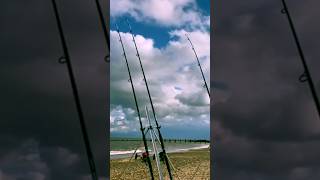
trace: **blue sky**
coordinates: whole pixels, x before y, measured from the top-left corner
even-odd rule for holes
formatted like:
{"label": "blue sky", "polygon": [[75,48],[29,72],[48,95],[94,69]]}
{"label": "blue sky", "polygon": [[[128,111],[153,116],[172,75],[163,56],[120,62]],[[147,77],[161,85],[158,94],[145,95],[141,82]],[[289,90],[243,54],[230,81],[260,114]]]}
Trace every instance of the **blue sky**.
{"label": "blue sky", "polygon": [[134,32],[137,32],[145,37],[151,38],[155,41],[155,46],[160,48],[165,46],[169,40],[170,38],[168,32],[171,28],[169,27],[165,27],[159,26],[155,24],[149,23],[138,22],[129,16],[125,16],[115,19],[117,20],[111,19],[111,30],[116,30],[115,23],[116,21],[119,27],[122,32],[128,32],[129,30],[125,22],[126,19],[128,19],[131,25],[134,30]]}
{"label": "blue sky", "polygon": [[115,23],[117,23],[119,27],[126,51],[138,98],[139,107],[142,112],[143,122],[146,125],[144,106],[149,106],[149,102],[146,93],[145,86],[142,82],[141,72],[138,63],[128,26],[124,21],[128,19],[133,29],[133,33],[137,35],[136,39],[144,68],[155,107],[158,119],[162,127],[162,131],[165,137],[209,138],[210,134],[209,124],[210,120],[209,99],[205,91],[202,87],[203,81],[193,53],[184,34],[188,34],[194,44],[201,61],[207,81],[209,83],[210,65],[210,0],[204,0],[199,1],[191,0],[165,0],[161,1],[155,0],[142,0],[136,1],[121,0],[117,1],[111,1],[111,11],[110,34],[112,43],[111,50],[111,90],[110,94],[111,100],[111,114],[110,118],[111,132],[111,136],[131,136],[135,135],[140,136],[136,110],[130,85],[127,80],[128,76],[123,59]]}
{"label": "blue sky", "polygon": [[[164,47],[170,39],[169,33],[168,32],[174,29],[175,29],[175,27],[169,26],[164,26],[154,23],[150,22],[146,22],[136,21],[132,16],[125,14],[120,16],[115,17],[111,16],[110,27],[111,30],[116,30],[115,22],[116,23],[117,23],[120,29],[120,31],[124,32],[128,32],[129,30],[125,22],[126,19],[128,19],[135,32],[140,34],[144,36],[145,37],[151,38],[155,41],[155,46],[159,48]],[[204,15],[206,16],[210,16],[210,0],[199,0],[195,1],[197,6],[199,7],[198,10],[200,12]],[[188,25],[183,25],[184,28]],[[187,9],[190,8],[191,7],[187,7]]]}

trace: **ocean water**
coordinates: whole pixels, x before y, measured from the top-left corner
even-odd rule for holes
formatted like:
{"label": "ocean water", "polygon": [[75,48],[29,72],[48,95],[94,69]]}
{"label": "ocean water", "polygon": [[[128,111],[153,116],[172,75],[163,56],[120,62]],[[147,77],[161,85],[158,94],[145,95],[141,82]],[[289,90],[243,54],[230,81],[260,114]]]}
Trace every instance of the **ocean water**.
{"label": "ocean water", "polygon": [[[115,141],[111,140],[110,143],[110,157],[111,159],[115,159],[131,157],[135,151],[139,154],[140,153],[144,151],[144,146],[143,141]],[[180,142],[176,142],[170,141],[172,142],[164,142],[165,147],[167,152],[169,153],[173,152],[177,152],[186,151],[194,149],[208,148],[209,144],[210,143],[204,143],[184,142],[185,141]],[[151,141],[147,141],[149,151],[152,155],[154,152]],[[157,149],[159,153],[161,151],[161,147],[158,141],[157,144]]]}

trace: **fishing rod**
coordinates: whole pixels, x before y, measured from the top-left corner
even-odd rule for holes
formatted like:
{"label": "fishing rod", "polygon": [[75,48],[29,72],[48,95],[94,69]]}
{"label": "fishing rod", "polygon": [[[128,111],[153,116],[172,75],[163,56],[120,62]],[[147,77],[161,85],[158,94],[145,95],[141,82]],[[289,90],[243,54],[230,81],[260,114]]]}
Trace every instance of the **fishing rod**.
{"label": "fishing rod", "polygon": [[97,9],[98,11],[99,17],[101,24],[104,34],[105,39],[109,53],[105,58],[106,63],[107,62],[110,62],[110,40],[108,32],[106,25],[106,24],[102,10],[101,4],[100,4],[99,0],[95,0]]}
{"label": "fishing rod", "polygon": [[156,126],[159,136],[161,146],[163,154],[164,154],[164,158],[167,169],[170,179],[171,180],[173,179],[171,171],[170,166],[167,155],[166,153],[164,144],[162,134],[161,136],[160,128],[161,128],[158,123],[156,116],[155,110],[153,104],[149,89],[146,77],[145,76],[144,70],[143,67],[137,46],[134,35],[132,31],[131,25],[130,24],[128,20],[126,19],[127,24],[129,28],[129,30],[132,36],[132,39],[134,43],[137,55],[136,53],[136,55],[138,58],[140,65],[143,76],[143,77],[146,87],[148,95],[152,110],[154,119],[155,119]]}
{"label": "fishing rod", "polygon": [[55,0],[52,0],[52,2],[56,19],[59,32],[63,50],[64,54],[59,60],[59,63],[64,64],[62,63],[66,63],[67,66],[70,79],[74,98],[78,114],[82,132],[89,164],[92,178],[94,180],[98,180],[98,178],[93,155],[91,148],[89,139],[83,114],[82,110],[79,96],[76,83],[73,72],[72,66],[69,55],[67,46],[60,19],[59,14]]}
{"label": "fishing rod", "polygon": [[305,58],[302,48],[299,41],[298,36],[295,29],[293,22],[291,17],[286,3],[285,0],[282,0],[283,8],[281,11],[284,15],[285,13],[289,22],[290,27],[295,41],[299,54],[301,60],[305,71],[304,72],[299,78],[299,81],[303,83],[304,82],[308,82],[313,98],[316,106],[319,118],[320,118],[320,106],[319,99],[317,95],[315,86],[313,81],[307,64]]}
{"label": "fishing rod", "polygon": [[144,131],[146,129],[144,128],[143,127],[140,112],[138,105],[137,99],[136,96],[135,89],[133,83],[131,74],[130,69],[127,58],[123,43],[120,33],[119,28],[116,24],[117,31],[119,36],[119,40],[121,44],[123,52],[123,54],[126,64],[129,77],[129,81],[131,84],[131,86],[134,98],[135,104],[137,111],[139,121],[140,125],[140,129],[141,131],[144,144],[145,149],[147,156],[147,161],[151,177],[152,180],[154,180],[154,178],[152,166],[150,159],[149,154],[147,143]]}
{"label": "fishing rod", "polygon": [[205,76],[204,76],[202,68],[196,52],[192,42],[191,41],[187,34],[185,34],[189,42],[196,57],[198,65],[200,69],[204,83],[204,85],[207,91],[209,97],[210,99],[210,92],[208,86],[206,82]]}

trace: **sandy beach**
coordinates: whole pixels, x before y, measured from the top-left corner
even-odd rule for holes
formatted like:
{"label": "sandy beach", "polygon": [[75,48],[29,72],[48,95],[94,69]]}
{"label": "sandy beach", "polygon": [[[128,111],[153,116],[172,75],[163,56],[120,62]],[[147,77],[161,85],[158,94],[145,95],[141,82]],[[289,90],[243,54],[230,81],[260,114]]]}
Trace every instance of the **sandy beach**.
{"label": "sandy beach", "polygon": [[[172,163],[174,167],[173,173],[174,179],[187,180],[210,180],[210,152],[208,148],[204,149],[195,149],[186,151],[178,152],[168,153],[169,158]],[[140,159],[135,160],[135,159],[130,160],[129,158],[125,158],[121,159],[114,159],[110,161],[110,171],[112,180],[121,180],[128,179],[133,180],[150,179],[150,177],[147,165]],[[155,179],[159,179],[159,177],[156,168],[156,161],[152,160],[153,171],[154,173]],[[164,179],[169,179],[164,163],[162,163],[161,168],[164,169]]]}

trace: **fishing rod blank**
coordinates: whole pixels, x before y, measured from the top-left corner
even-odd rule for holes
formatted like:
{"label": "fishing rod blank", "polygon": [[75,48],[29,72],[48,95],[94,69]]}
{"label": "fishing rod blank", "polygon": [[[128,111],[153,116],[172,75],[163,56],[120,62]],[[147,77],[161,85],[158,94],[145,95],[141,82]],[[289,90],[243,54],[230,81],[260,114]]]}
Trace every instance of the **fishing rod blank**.
{"label": "fishing rod blank", "polygon": [[123,54],[126,64],[129,77],[129,81],[131,84],[131,86],[133,94],[136,107],[139,120],[140,125],[140,129],[141,131],[144,144],[145,149],[147,156],[147,161],[150,173],[152,180],[154,179],[153,171],[152,166],[150,159],[149,154],[147,143],[145,135],[144,130],[141,119],[140,111],[139,109],[137,100],[135,90],[133,83],[131,74],[130,69],[127,58],[123,43],[118,26],[116,24],[118,34],[119,36],[119,40],[121,44],[123,52]]}
{"label": "fishing rod blank", "polygon": [[135,39],[134,35],[132,31],[131,25],[130,25],[128,20],[126,19],[127,24],[129,28],[130,32],[132,36],[132,39],[134,43],[137,55],[136,53],[136,55],[138,58],[140,65],[143,76],[143,77],[146,87],[148,95],[152,110],[154,119],[155,119],[156,127],[157,128],[160,140],[160,144],[161,144],[162,151],[164,155],[165,162],[170,179],[171,180],[173,179],[170,167],[169,161],[168,161],[166,153],[162,136],[160,130],[161,127],[159,125],[157,120],[155,111],[152,100],[149,89],[147,81],[145,75],[143,67],[139,53]]}
{"label": "fishing rod blank", "polygon": [[79,118],[82,132],[85,145],[89,163],[91,174],[93,180],[98,180],[97,172],[96,171],[94,159],[92,151],[90,145],[90,143],[86,127],[82,109],[81,106],[76,83],[73,72],[69,54],[61,23],[57,7],[55,0],[52,0],[52,2],[56,19],[59,32],[63,49],[64,55],[64,56],[59,59],[60,64],[61,63],[66,63],[67,66],[70,79],[74,97]]}
{"label": "fishing rod blank", "polygon": [[95,0],[99,16],[102,28],[104,33],[105,39],[109,53],[105,58],[106,63],[107,62],[110,62],[110,40],[106,25],[106,24],[102,10],[101,4],[100,4],[99,0]]}
{"label": "fishing rod blank", "polygon": [[199,67],[201,72],[204,83],[204,85],[207,91],[209,97],[210,99],[210,92],[208,86],[206,82],[205,76],[204,76],[202,68],[196,52],[194,47],[190,39],[187,34],[185,34],[187,38],[191,45],[193,51],[196,57],[198,64]]}
{"label": "fishing rod blank", "polygon": [[298,38],[293,22],[291,17],[286,3],[285,0],[282,0],[283,7],[284,8],[280,11],[287,16],[290,26],[299,54],[305,71],[304,72],[299,78],[299,81],[302,82],[308,82],[312,95],[317,109],[319,118],[320,118],[320,106],[319,99],[317,95],[315,86],[313,81],[307,64],[305,58],[303,51]]}

